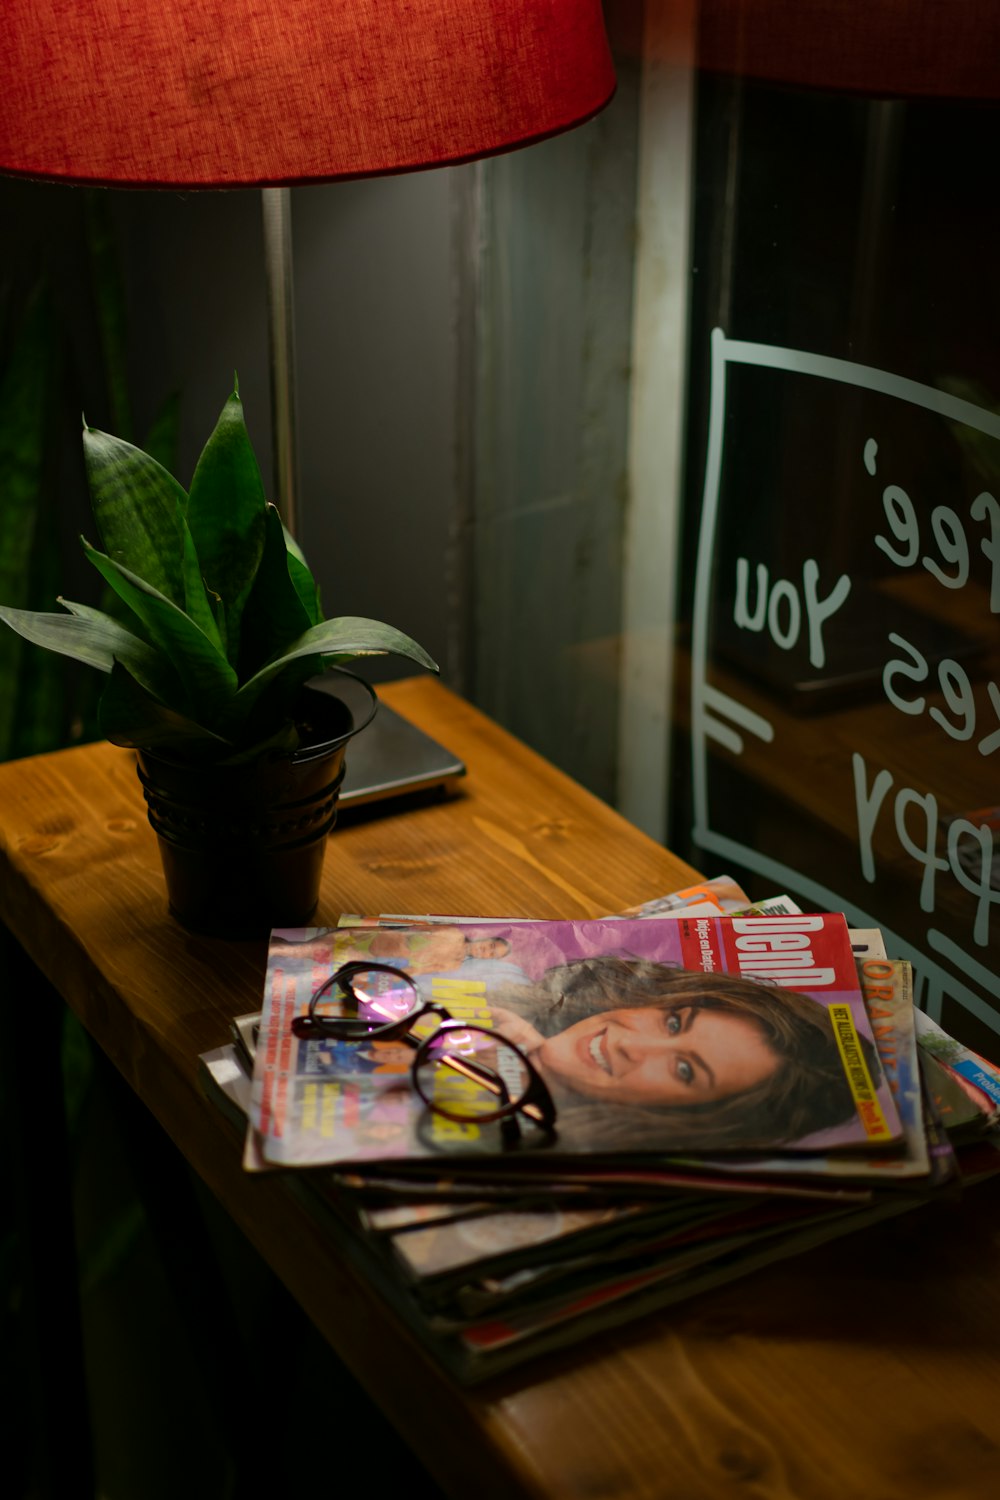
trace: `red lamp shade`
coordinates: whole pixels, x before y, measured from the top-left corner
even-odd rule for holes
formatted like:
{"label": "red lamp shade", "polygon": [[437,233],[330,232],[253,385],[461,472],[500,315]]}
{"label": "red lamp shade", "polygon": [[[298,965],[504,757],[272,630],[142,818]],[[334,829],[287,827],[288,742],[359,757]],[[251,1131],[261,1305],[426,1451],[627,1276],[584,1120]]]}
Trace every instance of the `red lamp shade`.
{"label": "red lamp shade", "polygon": [[34,177],[141,186],[268,186],[388,173],[465,161],[531,142],[581,123],[608,103],[616,84],[599,0],[4,0],[0,40],[0,171]]}

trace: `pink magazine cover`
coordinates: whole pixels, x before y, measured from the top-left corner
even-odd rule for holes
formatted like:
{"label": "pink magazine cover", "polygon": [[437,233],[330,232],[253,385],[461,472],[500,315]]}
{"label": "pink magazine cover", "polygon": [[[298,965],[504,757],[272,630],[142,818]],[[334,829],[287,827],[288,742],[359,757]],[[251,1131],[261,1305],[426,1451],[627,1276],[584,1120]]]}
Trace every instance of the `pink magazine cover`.
{"label": "pink magazine cover", "polygon": [[[250,1118],[264,1160],[276,1165],[325,1165],[424,1158],[599,1156],[620,1158],[677,1152],[822,1151],[882,1145],[901,1136],[900,1121],[877,1054],[860,990],[847,925],[841,915],[788,914],[774,917],[705,916],[551,922],[485,922],[415,928],[305,929],[272,933]],[[519,1147],[506,1151],[497,1125],[451,1121],[429,1111],[411,1084],[412,1052],[405,1043],[294,1037],[292,1019],[307,1012],[312,993],[342,964],[366,959],[404,969],[424,997],[470,1025],[493,1029],[521,1048],[549,1088],[559,1115],[554,1139],[524,1120]]]}

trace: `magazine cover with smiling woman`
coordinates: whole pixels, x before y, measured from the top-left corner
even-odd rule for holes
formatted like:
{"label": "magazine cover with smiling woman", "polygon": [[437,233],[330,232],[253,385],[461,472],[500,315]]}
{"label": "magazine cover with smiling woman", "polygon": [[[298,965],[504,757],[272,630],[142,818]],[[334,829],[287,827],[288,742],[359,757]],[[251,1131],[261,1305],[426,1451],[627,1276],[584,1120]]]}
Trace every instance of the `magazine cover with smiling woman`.
{"label": "magazine cover with smiling woman", "polygon": [[900,1138],[901,1126],[872,1038],[845,921],[839,914],[754,917],[468,923],[424,927],[278,930],[272,933],[250,1118],[259,1155],[269,1165],[304,1166],[456,1159],[503,1153],[506,1163],[563,1155],[635,1155],[756,1151],[825,1152],[881,1146]]}

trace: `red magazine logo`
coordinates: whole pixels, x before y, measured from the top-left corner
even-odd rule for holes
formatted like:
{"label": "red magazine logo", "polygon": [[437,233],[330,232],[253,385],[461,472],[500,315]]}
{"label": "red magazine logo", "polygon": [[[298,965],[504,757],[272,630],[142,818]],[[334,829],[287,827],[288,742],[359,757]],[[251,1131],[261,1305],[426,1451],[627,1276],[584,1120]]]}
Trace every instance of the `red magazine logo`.
{"label": "red magazine logo", "polygon": [[722,937],[726,958],[725,967],[751,980],[765,981],[791,988],[810,991],[828,988],[850,988],[857,984],[852,951],[844,917],[835,914],[797,915],[725,919]]}

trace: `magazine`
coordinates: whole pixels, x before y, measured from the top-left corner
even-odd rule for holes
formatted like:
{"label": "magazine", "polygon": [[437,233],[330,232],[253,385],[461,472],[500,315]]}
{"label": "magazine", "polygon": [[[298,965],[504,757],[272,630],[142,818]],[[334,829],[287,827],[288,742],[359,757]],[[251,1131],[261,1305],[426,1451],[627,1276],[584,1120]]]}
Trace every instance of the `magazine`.
{"label": "magazine", "polygon": [[732,1212],[728,1202],[692,1196],[666,1204],[624,1203],[609,1202],[594,1208],[567,1208],[559,1205],[501,1212],[440,1224],[428,1224],[394,1234],[391,1244],[404,1272],[420,1285],[424,1298],[434,1287],[456,1285],[473,1271],[477,1279],[522,1267],[546,1267],[554,1251],[566,1261],[581,1247],[593,1258],[596,1248],[624,1242],[631,1245],[652,1243],[654,1229],[660,1234],[690,1232],[695,1225],[715,1222]]}
{"label": "magazine", "polygon": [[843,1233],[859,1229],[906,1210],[906,1200],[890,1198],[854,1215],[830,1215],[795,1226],[775,1225],[769,1235],[751,1231],[742,1236],[689,1249],[683,1258],[642,1255],[630,1269],[620,1268],[603,1282],[585,1278],[574,1288],[564,1288],[546,1304],[511,1307],[499,1315],[487,1316],[456,1330],[451,1340],[441,1345],[442,1356],[460,1378],[470,1381],[480,1380],[514,1366],[528,1358],[578,1341],[585,1337],[690,1298],[778,1261],[807,1251]]}
{"label": "magazine", "polygon": [[719,913],[731,913],[742,910],[750,904],[750,898],[740,885],[731,877],[724,874],[694,885],[649,900],[617,914],[624,917],[645,917],[661,915],[674,910],[684,910],[707,901],[715,905]]}
{"label": "magazine", "polygon": [[929,1054],[966,1094],[972,1103],[988,1116],[990,1125],[1000,1121],[1000,1069],[946,1033],[926,1013],[918,1011],[915,1016],[918,1041],[925,1053]]}
{"label": "magazine", "polygon": [[[945,1065],[927,1046],[927,1038],[918,1036],[919,1058],[924,1091],[935,1118],[952,1142],[963,1143],[977,1139],[990,1127],[996,1113],[991,1099]],[[932,1042],[937,1045],[937,1039],[932,1036]]]}
{"label": "magazine", "polygon": [[[263,1162],[293,1166],[504,1156],[505,1165],[534,1156],[661,1156],[665,1153],[776,1150],[808,1153],[877,1147],[902,1138],[901,1121],[877,1051],[862,997],[846,922],[840,914],[798,914],[767,917],[711,916],[554,922],[489,922],[404,928],[304,929],[272,933],[251,1103],[251,1120]],[[428,1109],[410,1082],[411,1050],[397,1039],[385,1043],[295,1038],[291,1021],[307,1013],[311,996],[342,963],[377,962],[405,971],[426,1001],[445,1006],[454,1020],[495,1032],[521,1047],[551,1090],[559,1116],[554,1139],[523,1120],[519,1148],[509,1149],[499,1125],[454,1121]]]}
{"label": "magazine", "polygon": [[[715,1167],[732,1172],[782,1176],[790,1172],[827,1179],[881,1180],[887,1185],[896,1180],[912,1185],[918,1179],[936,1187],[954,1171],[953,1155],[946,1141],[938,1143],[932,1178],[924,1095],[920,1075],[912,993],[912,969],[908,962],[867,957],[857,962],[857,970],[880,1059],[900,1116],[903,1132],[901,1139],[865,1153],[819,1153],[806,1159],[786,1156],[754,1157],[738,1161],[715,1161]],[[714,1164],[701,1159],[702,1166]]]}
{"label": "magazine", "polygon": [[[354,918],[363,932],[314,929],[274,935],[264,1013],[235,1018],[230,1043],[199,1059],[206,1088],[244,1134],[248,1169],[272,1171],[284,1164],[264,1157],[265,1137],[245,1124],[266,1075],[296,1134],[296,1083],[337,1083],[354,1146],[368,1085],[406,1096],[404,1154],[380,1151],[356,1160],[337,1156],[328,1170],[279,1174],[427,1346],[460,1381],[477,1381],[540,1353],[674,1302],[912,1206],[955,1177],[967,1186],[997,1172],[1000,1156],[991,1143],[1000,1073],[916,1014],[920,1108],[916,1099],[908,966],[887,964],[880,932],[847,931],[850,957],[863,984],[862,1015],[847,1002],[856,1041],[842,1032],[837,1053],[854,1083],[853,1115],[869,1125],[851,1142],[843,1126],[762,1147],[678,1154],[631,1148],[577,1152],[543,1142],[507,1152],[496,1139],[441,1146],[408,1084],[412,1053],[380,1058],[381,1073],[340,1056],[317,1077],[298,1071],[297,1042],[267,1024],[282,1003],[294,1013],[344,956],[389,943],[385,961],[404,966],[425,995],[448,984],[450,1009],[461,999],[468,945],[504,926],[510,944],[471,954],[506,966],[504,994],[530,1024],[540,996],[551,1005],[550,968],[567,971],[606,955],[614,926],[613,956],[696,974],[701,983],[733,970],[732,954],[716,921],[747,913],[704,911],[705,887],[695,887],[677,905],[663,897],[604,922],[555,924],[433,917]],[[813,980],[828,966],[836,977],[817,1001],[831,1019],[844,1001],[843,970],[826,958],[825,943],[840,921],[824,917],[819,939],[811,939]],[[479,1007],[489,1009],[501,989],[495,975],[480,975]],[[780,918],[798,912],[786,896],[750,908]],[[788,973],[765,976],[771,991],[794,992]],[[527,946],[514,928],[545,937],[540,950]],[[771,939],[770,959],[796,955]],[[523,970],[516,996],[511,995],[512,964]],[[325,1130],[337,1123],[336,1111],[319,1112]],[[741,935],[752,942],[768,929],[752,926]],[[588,1010],[610,1023],[607,1004]],[[888,1142],[876,1132],[880,1116],[890,1132]],[[743,949],[766,963],[768,949]],[[435,969],[457,960],[460,973]]]}

